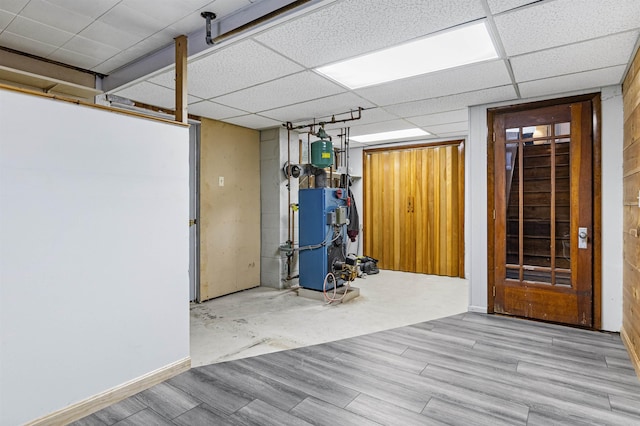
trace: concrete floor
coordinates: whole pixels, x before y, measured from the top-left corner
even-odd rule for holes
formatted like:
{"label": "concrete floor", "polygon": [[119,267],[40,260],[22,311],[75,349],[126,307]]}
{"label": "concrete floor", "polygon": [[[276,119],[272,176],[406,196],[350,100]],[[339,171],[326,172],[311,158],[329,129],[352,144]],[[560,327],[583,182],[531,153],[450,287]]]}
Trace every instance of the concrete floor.
{"label": "concrete floor", "polygon": [[297,296],[292,290],[277,290],[261,287],[233,294],[191,306],[191,350],[192,366],[199,366],[342,339],[408,325],[466,312],[468,304],[468,282],[463,279],[382,270],[379,274],[356,280],[353,285],[360,288],[360,296],[346,303],[329,305],[322,302]]}

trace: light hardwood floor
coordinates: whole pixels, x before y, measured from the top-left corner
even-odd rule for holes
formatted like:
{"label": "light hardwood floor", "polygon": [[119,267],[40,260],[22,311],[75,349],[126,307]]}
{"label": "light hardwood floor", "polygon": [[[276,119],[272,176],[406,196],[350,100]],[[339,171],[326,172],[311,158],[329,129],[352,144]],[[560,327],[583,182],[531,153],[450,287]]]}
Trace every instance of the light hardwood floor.
{"label": "light hardwood floor", "polygon": [[466,313],[427,322],[328,343],[194,368],[159,385],[74,423],[80,425],[359,425],[640,425],[640,384],[619,336],[506,317]]}

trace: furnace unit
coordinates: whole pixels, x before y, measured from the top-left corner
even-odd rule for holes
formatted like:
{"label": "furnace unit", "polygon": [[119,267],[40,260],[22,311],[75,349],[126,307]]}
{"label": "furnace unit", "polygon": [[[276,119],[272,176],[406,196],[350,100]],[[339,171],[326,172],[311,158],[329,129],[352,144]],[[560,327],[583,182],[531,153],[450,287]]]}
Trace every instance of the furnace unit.
{"label": "furnace unit", "polygon": [[[323,291],[324,283],[328,273],[334,273],[338,287],[345,282],[338,273],[345,261],[348,209],[348,201],[347,190],[339,188],[313,188],[311,189],[300,189],[299,194],[299,282],[301,287],[319,291]],[[327,280],[326,291],[334,287],[333,281]]]}

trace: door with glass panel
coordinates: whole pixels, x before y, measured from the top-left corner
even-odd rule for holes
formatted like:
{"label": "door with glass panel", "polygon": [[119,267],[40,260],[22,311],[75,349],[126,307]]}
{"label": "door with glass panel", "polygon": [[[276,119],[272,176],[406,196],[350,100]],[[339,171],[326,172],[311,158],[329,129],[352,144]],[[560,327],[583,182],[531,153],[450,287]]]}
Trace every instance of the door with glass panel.
{"label": "door with glass panel", "polygon": [[495,204],[495,289],[494,312],[588,327],[593,325],[593,244],[592,139],[592,114],[590,102],[578,102],[524,111],[499,113],[494,118]]}

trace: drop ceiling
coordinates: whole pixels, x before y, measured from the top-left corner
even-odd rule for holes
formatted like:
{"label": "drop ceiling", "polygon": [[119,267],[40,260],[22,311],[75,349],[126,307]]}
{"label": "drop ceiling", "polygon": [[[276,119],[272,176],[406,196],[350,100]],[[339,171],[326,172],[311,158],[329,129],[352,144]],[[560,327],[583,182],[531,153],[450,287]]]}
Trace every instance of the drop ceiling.
{"label": "drop ceiling", "polygon": [[[374,0],[310,0],[293,11],[211,46],[204,44],[204,23],[200,11],[211,11],[219,15],[212,26],[219,34],[292,2],[281,0],[3,0],[0,4],[0,46],[57,61],[104,75],[103,83],[108,92],[131,100],[170,109],[174,107],[174,71],[167,55],[173,51],[173,39],[182,34],[189,35],[188,89],[189,113],[257,129],[321,119],[362,106],[362,119],[350,123],[352,135],[419,127],[440,139],[467,135],[467,106],[589,90],[621,83],[640,38],[640,1],[636,0]],[[477,21],[486,21],[500,58],[351,91],[315,72],[313,68],[414,40],[433,33]]]}

